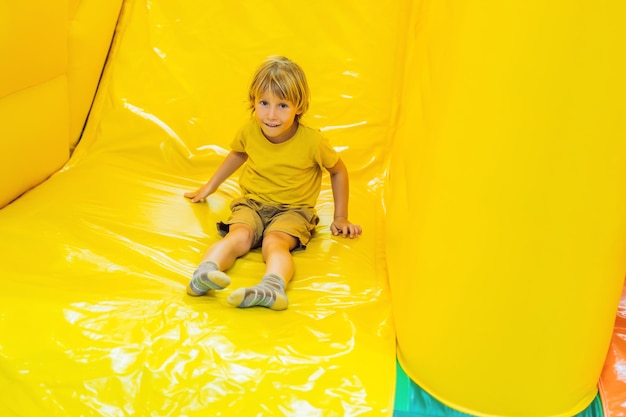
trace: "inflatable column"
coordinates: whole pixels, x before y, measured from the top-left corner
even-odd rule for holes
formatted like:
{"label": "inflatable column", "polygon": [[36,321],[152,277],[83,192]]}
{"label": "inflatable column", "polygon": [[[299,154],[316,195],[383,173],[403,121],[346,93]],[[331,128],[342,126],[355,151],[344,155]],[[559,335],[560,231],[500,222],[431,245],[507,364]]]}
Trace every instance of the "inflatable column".
{"label": "inflatable column", "polygon": [[413,9],[403,106],[392,156],[386,205],[389,219],[387,249],[401,365],[417,384],[449,406],[468,413],[489,416],[566,416],[580,412],[593,400],[607,350],[626,269],[626,63],[624,56],[626,3],[605,1],[599,3],[531,0],[523,2],[475,1],[438,2],[421,0]]}

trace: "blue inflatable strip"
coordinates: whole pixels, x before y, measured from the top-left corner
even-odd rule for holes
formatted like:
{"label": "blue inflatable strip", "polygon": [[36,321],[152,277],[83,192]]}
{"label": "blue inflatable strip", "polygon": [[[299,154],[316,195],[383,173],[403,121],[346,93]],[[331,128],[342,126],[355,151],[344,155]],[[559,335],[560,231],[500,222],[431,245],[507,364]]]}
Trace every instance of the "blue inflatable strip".
{"label": "blue inflatable strip", "polygon": [[[456,411],[440,402],[431,396],[422,389],[408,377],[399,364],[397,364],[396,391],[393,417],[472,417],[472,415]],[[603,417],[603,410],[601,400],[598,394],[593,402],[585,410],[574,417]]]}

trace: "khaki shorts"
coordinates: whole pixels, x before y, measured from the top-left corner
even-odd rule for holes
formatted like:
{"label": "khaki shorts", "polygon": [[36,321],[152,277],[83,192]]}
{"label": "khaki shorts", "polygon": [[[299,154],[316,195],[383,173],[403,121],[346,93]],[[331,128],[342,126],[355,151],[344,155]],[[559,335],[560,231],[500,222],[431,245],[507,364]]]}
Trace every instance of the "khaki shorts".
{"label": "khaki shorts", "polygon": [[231,224],[246,224],[253,229],[255,236],[252,248],[261,246],[264,235],[273,231],[280,231],[296,238],[299,242],[293,250],[305,249],[312,236],[319,221],[317,214],[314,208],[303,207],[299,208],[294,208],[287,205],[278,205],[262,203],[246,198],[237,198],[230,204],[231,214],[227,221],[217,223],[218,232],[224,237],[228,232]]}

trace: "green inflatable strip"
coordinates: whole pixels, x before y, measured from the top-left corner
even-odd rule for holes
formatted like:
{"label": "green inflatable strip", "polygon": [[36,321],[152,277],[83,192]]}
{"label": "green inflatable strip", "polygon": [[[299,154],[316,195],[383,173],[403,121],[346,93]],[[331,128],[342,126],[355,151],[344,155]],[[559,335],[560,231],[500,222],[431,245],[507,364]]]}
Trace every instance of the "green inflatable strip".
{"label": "green inflatable strip", "polygon": [[[471,415],[454,410],[435,399],[423,390],[408,377],[399,364],[397,364],[396,390],[394,410],[394,417],[466,417]],[[585,410],[574,417],[603,417],[603,412],[601,400],[599,394]]]}

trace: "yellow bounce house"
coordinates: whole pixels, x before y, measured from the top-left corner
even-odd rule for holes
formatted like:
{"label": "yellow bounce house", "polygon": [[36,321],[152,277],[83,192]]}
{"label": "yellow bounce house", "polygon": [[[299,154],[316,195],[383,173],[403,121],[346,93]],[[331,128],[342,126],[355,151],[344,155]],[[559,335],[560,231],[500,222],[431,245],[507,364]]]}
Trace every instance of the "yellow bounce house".
{"label": "yellow bounce house", "polygon": [[[79,416],[485,416],[530,417],[626,415],[626,162],[626,3],[622,1],[444,1],[426,0],[370,1],[35,0],[0,4],[0,353],[0,416]],[[184,289],[208,245],[220,238],[213,225],[227,215],[229,201],[239,192],[235,175],[204,203],[194,205],[182,196],[205,182],[222,159],[236,130],[250,115],[246,103],[249,76],[268,55],[285,55],[302,65],[309,79],[313,100],[304,120],[327,135],[350,169],[350,217],[365,229],[359,240],[331,235],[332,201],[329,178],[325,176],[318,206],[321,222],[307,250],[295,253],[296,274],[289,286],[289,309],[277,312],[262,308],[236,309],[225,303],[231,290],[255,284],[263,265],[261,254],[252,250],[229,271],[234,285],[212,296],[191,298]]]}

